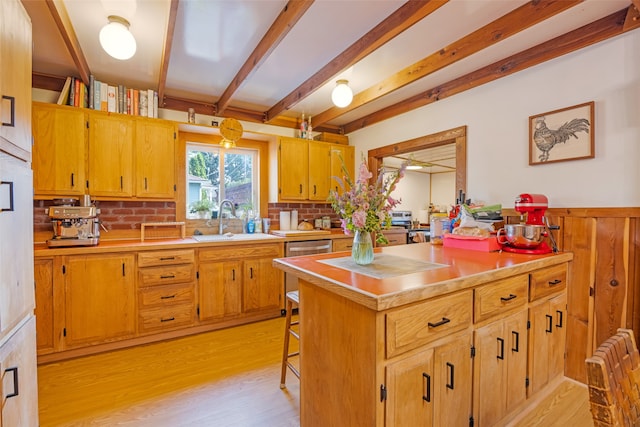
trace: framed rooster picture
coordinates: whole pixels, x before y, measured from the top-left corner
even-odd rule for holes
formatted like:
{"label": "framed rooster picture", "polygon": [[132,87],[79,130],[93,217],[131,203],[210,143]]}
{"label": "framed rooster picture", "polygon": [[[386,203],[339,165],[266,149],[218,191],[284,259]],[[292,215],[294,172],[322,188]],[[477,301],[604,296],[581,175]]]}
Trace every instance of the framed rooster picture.
{"label": "framed rooster picture", "polygon": [[529,165],[535,165],[556,162],[591,158],[595,157],[594,148],[594,101],[548,112],[529,117]]}

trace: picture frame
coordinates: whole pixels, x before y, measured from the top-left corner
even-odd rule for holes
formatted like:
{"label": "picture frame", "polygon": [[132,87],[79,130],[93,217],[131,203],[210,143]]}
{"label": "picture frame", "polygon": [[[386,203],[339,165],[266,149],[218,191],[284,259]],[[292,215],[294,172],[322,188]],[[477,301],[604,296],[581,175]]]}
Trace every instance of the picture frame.
{"label": "picture frame", "polygon": [[573,160],[595,158],[594,135],[594,101],[589,102],[539,114],[529,117],[529,165],[536,165]]}

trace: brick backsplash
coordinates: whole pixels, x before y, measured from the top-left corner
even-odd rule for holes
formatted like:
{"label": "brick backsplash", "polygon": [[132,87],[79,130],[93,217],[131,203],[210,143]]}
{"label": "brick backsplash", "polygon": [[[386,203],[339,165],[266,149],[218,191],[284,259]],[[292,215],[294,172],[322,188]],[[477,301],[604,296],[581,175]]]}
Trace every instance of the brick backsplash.
{"label": "brick backsplash", "polygon": [[280,229],[279,219],[280,211],[285,211],[298,210],[298,221],[310,220],[312,224],[315,219],[324,216],[330,216],[332,220],[340,219],[329,203],[316,203],[312,204],[304,203],[268,203],[268,216],[271,220],[271,227],[275,229]]}
{"label": "brick backsplash", "polygon": [[[104,226],[109,230],[125,230],[140,229],[141,222],[171,222],[176,221],[176,209],[175,202],[126,201],[96,201],[96,206],[100,209],[100,213],[99,217]],[[48,216],[44,210],[54,204],[49,200],[34,200],[34,232],[44,232],[51,231],[51,224]]]}

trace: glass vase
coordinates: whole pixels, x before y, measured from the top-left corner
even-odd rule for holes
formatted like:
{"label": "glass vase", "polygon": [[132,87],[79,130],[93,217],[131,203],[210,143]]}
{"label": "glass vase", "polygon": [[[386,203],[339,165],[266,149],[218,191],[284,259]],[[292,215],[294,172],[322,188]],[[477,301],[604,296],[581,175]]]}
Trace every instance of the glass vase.
{"label": "glass vase", "polygon": [[370,232],[362,231],[356,231],[354,236],[352,250],[352,258],[356,264],[361,265],[367,265],[372,263],[374,259],[373,244]]}

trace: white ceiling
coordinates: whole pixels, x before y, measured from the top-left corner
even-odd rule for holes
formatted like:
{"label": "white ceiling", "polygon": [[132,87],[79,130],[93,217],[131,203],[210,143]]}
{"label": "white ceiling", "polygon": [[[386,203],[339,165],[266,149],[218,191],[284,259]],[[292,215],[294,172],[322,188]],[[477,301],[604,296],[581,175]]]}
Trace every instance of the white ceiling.
{"label": "white ceiling", "polygon": [[[90,71],[99,80],[130,87],[158,89],[165,45],[170,21],[171,0],[22,0],[33,21],[34,47],[33,72],[61,76],[78,76],[78,70],[49,10],[52,3],[67,13]],[[221,96],[286,4],[287,0],[179,0],[165,82],[165,95],[213,103]],[[301,84],[406,2],[398,0],[316,0],[277,46],[272,50],[232,96],[230,106],[266,112]],[[283,115],[298,118],[302,113],[313,116],[331,108],[330,93],[337,78],[347,78],[355,94],[380,84],[399,71],[436,52],[527,2],[523,0],[452,0],[354,65],[339,72]],[[546,20],[389,94],[329,121],[329,125],[340,126],[432,88],[630,6],[632,0],[587,0]],[[123,62],[110,58],[99,46],[98,33],[112,13],[128,19],[138,45],[137,54],[131,59]]]}

